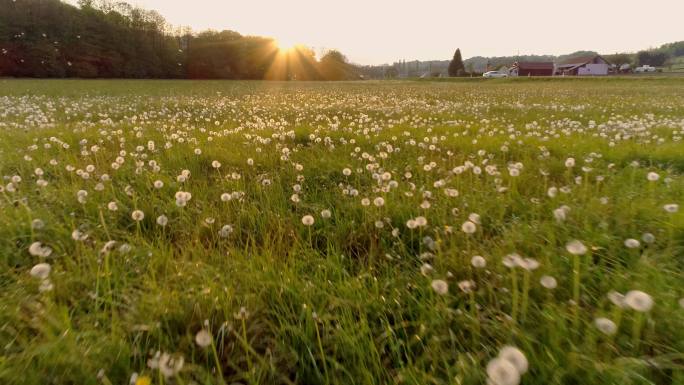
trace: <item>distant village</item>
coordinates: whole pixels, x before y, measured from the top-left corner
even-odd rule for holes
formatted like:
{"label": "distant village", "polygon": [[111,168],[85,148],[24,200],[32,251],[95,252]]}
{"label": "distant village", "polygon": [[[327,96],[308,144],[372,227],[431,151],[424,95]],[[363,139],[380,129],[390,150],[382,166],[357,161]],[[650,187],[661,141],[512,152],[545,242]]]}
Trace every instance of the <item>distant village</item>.
{"label": "distant village", "polygon": [[[497,58],[490,63],[490,59],[481,57],[471,58],[464,61],[465,73],[461,76],[481,76],[486,73],[494,71],[502,77],[511,76],[600,76],[635,73],[644,73],[661,71],[657,68],[649,65],[636,66],[629,63],[612,63],[601,55],[596,53],[584,51],[560,57],[544,56],[535,56],[527,60],[519,60],[515,57],[505,58]],[[448,77],[449,60],[419,61],[409,61],[401,60],[390,65],[362,67],[362,72],[366,78],[413,78]]]}

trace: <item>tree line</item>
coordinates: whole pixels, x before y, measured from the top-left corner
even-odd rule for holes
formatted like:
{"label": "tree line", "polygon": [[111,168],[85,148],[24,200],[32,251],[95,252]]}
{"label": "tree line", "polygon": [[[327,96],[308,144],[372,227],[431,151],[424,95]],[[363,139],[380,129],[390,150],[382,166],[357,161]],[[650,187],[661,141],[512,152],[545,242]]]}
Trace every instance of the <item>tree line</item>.
{"label": "tree line", "polygon": [[0,0],[0,76],[27,77],[135,78],[185,78],[303,80],[338,80],[358,78],[356,68],[338,51],[328,51],[319,60],[311,49],[301,46],[286,51],[280,50],[273,38],[242,35],[233,31],[206,31],[195,34],[188,28],[175,28],[169,25],[158,12],[143,9],[126,3],[106,0],[80,0],[77,7],[58,0]]}
{"label": "tree line", "polygon": [[647,50],[642,50],[635,53],[618,53],[604,56],[610,63],[618,65],[628,64],[638,66],[649,65],[655,67],[666,67],[671,65],[674,59],[681,57],[684,57],[684,40],[672,43],[664,44],[660,47]]}

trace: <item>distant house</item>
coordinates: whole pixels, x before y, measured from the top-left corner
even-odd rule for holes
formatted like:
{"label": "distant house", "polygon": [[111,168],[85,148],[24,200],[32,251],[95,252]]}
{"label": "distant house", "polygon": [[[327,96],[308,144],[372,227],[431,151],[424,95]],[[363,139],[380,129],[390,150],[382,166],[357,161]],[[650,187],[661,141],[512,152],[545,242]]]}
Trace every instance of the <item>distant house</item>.
{"label": "distant house", "polygon": [[554,72],[554,63],[550,62],[514,62],[509,72],[511,76],[552,76]]}
{"label": "distant house", "polygon": [[590,56],[582,56],[569,58],[556,64],[555,75],[587,76],[608,75],[610,66],[609,62],[599,55],[592,55]]}

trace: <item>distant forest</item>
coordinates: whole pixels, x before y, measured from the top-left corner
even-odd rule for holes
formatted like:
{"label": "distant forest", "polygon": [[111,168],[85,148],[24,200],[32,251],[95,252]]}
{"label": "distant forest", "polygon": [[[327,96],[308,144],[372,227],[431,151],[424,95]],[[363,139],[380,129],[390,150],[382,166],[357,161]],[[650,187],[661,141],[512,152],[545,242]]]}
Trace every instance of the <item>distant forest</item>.
{"label": "distant forest", "polygon": [[[77,7],[58,0],[0,0],[0,76],[23,77],[139,78],[248,79],[297,80],[343,80],[365,78],[448,76],[449,60],[419,61],[402,61],[380,66],[360,66],[351,64],[342,53],[331,49],[319,58],[310,48],[300,46],[284,51],[279,49],[274,39],[256,36],[245,36],[233,31],[206,31],[194,33],[188,28],[171,27],[158,12],[142,9],[120,1],[100,0],[80,0]],[[611,64],[651,65],[659,68],[684,62],[684,40],[635,53],[619,53],[604,56]],[[468,76],[504,66],[509,66],[515,61],[554,61],[595,52],[582,51],[563,56],[533,55],[498,57],[472,57],[463,61],[462,76]]]}
{"label": "distant forest", "polygon": [[0,0],[0,76],[32,77],[131,78],[195,78],[301,80],[338,80],[358,78],[357,71],[340,52],[330,50],[319,59],[311,49],[301,46],[285,51],[279,50],[273,38],[243,36],[233,31],[205,31],[194,35],[188,28],[171,28],[158,12],[141,9],[124,2],[81,0],[78,7],[56,0]]}

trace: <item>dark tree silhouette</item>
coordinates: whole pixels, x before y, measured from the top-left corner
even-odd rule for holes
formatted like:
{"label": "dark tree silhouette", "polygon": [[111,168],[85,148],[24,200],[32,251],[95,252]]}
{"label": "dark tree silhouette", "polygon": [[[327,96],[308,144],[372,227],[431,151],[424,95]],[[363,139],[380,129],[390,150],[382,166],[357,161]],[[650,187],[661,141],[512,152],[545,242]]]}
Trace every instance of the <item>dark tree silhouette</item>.
{"label": "dark tree silhouette", "polygon": [[448,68],[448,75],[451,77],[464,75],[463,74],[465,71],[464,63],[463,62],[461,53],[460,48],[456,50]]}
{"label": "dark tree silhouette", "polygon": [[187,29],[172,30],[159,13],[138,8],[125,3],[106,0],[80,0],[77,7],[58,0],[0,0],[0,76],[31,77],[182,78],[261,79],[290,80],[338,80],[355,78],[355,67],[349,64],[341,53],[333,50],[318,61],[312,49],[301,46],[285,51],[280,51],[272,38],[245,36],[233,31],[207,31],[194,35]]}

